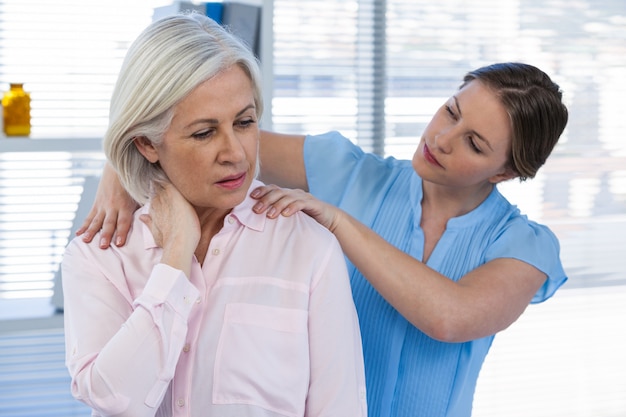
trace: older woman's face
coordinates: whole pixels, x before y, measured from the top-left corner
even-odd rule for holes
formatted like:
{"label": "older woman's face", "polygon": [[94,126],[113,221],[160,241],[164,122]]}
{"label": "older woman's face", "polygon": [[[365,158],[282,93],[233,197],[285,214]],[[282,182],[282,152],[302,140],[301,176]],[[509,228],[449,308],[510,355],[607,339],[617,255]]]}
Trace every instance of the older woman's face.
{"label": "older woman's face", "polygon": [[175,106],[172,122],[164,137],[164,141],[153,149],[158,161],[172,183],[193,206],[199,209],[205,208],[230,209],[242,202],[255,175],[259,134],[253,89],[249,78],[239,66],[234,66],[201,84],[188,96]]}

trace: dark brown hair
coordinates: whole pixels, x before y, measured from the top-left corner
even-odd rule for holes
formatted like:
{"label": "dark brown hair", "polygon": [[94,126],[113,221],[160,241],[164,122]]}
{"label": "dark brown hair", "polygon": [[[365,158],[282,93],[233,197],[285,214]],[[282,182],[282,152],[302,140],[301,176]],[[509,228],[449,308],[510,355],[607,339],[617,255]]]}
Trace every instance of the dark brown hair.
{"label": "dark brown hair", "polygon": [[558,85],[551,80],[549,76],[539,69],[531,65],[520,63],[496,63],[468,72],[464,78],[464,85],[473,80],[478,80],[495,92],[497,96],[505,107],[511,121],[512,131],[511,153],[509,162],[510,166],[518,175],[521,181],[534,177],[549,156],[566,126],[568,118],[568,110],[562,102],[562,93]]}

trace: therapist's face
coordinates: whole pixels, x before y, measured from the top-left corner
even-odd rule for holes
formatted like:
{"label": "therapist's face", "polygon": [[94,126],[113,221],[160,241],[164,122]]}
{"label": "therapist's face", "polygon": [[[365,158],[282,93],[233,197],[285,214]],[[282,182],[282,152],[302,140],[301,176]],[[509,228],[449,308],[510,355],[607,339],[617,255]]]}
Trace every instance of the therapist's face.
{"label": "therapist's face", "polygon": [[140,150],[150,162],[158,162],[172,183],[196,209],[230,209],[243,201],[256,172],[259,131],[252,84],[245,72],[237,66],[233,67],[202,83],[183,100],[175,106],[172,122],[161,144]]}
{"label": "therapist's face", "polygon": [[470,192],[511,178],[516,174],[510,169],[509,158],[511,146],[512,128],[508,113],[495,92],[479,81],[475,80],[465,85],[438,110],[426,128],[413,158],[413,168],[424,180],[442,185],[458,191],[464,189]]}

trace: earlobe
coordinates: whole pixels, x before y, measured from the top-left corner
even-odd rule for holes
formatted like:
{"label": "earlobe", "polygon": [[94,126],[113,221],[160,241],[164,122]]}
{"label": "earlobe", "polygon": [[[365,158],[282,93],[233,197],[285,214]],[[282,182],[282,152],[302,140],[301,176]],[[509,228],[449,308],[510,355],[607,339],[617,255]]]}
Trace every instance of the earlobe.
{"label": "earlobe", "polygon": [[490,182],[494,184],[497,184],[514,178],[518,176],[516,172],[512,169],[510,168],[506,168],[503,172],[494,176],[490,178]]}
{"label": "earlobe", "polygon": [[156,149],[152,143],[148,138],[142,136],[140,137],[134,137],[133,141],[135,145],[138,150],[148,161],[152,163],[156,163],[159,159],[158,154]]}

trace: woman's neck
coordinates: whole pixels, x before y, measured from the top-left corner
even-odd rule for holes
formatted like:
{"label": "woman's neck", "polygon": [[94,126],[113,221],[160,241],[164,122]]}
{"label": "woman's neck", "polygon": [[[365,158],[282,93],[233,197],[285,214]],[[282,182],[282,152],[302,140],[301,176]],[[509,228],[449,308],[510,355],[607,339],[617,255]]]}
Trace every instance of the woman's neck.
{"label": "woman's neck", "polygon": [[461,216],[470,212],[480,205],[491,193],[495,185],[487,182],[478,187],[462,189],[442,186],[431,182],[423,181],[422,190],[423,188],[422,207],[427,208],[426,213],[437,213],[444,218],[448,219]]}
{"label": "woman's neck", "polygon": [[198,262],[202,265],[212,239],[223,227],[224,218],[233,210],[231,209],[226,210],[218,209],[206,209],[200,210],[196,209],[198,216],[200,225],[201,235],[196,249],[194,253]]}

